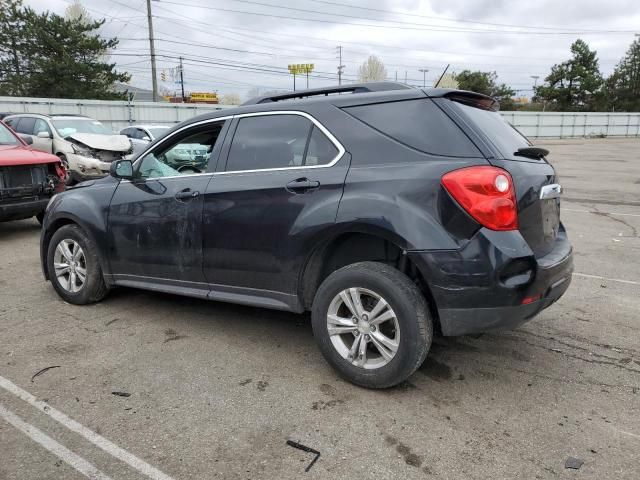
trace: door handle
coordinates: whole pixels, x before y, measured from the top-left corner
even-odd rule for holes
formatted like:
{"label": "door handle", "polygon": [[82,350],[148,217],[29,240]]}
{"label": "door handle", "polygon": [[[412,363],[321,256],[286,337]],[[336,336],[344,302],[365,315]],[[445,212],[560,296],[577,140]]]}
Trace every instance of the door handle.
{"label": "door handle", "polygon": [[294,193],[303,193],[310,190],[319,188],[321,182],[317,181],[310,180],[305,177],[291,181],[286,184],[286,188],[289,192]]}
{"label": "door handle", "polygon": [[200,193],[199,191],[192,191],[189,189],[185,189],[175,194],[175,198],[178,200],[186,200],[198,197]]}

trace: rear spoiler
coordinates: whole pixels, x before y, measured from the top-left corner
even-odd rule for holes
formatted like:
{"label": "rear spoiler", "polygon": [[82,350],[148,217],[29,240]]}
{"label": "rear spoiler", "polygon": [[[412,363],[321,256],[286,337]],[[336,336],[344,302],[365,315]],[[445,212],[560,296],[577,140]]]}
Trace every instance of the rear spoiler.
{"label": "rear spoiler", "polygon": [[453,101],[477,108],[490,111],[498,111],[500,107],[499,101],[489,96],[469,91],[459,90],[457,91],[452,91],[443,95],[443,97],[447,98]]}

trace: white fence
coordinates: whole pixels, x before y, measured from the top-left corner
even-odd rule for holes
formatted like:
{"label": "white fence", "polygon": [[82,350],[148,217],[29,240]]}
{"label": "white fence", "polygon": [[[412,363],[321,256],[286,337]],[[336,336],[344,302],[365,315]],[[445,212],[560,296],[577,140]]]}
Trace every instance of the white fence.
{"label": "white fence", "polygon": [[204,113],[228,108],[230,106],[205,104],[183,104],[143,102],[85,100],[9,97],[0,97],[0,112],[56,114],[80,114],[99,120],[114,130],[118,130],[134,123],[147,123],[171,125]]}
{"label": "white fence", "polygon": [[[230,106],[201,104],[181,104],[142,102],[84,100],[33,98],[0,97],[0,112],[25,112],[51,114],[56,113],[79,114],[86,115],[101,121],[113,129],[118,130],[134,123],[174,124],[203,113],[230,108]],[[640,113],[572,112],[538,112],[520,111],[510,112],[506,111],[501,114],[528,137],[566,138],[596,136],[614,136],[619,137],[640,136]]]}
{"label": "white fence", "polygon": [[519,111],[506,111],[501,114],[527,137],[563,138],[596,136],[619,137],[640,136],[640,113],[574,112],[541,112]]}

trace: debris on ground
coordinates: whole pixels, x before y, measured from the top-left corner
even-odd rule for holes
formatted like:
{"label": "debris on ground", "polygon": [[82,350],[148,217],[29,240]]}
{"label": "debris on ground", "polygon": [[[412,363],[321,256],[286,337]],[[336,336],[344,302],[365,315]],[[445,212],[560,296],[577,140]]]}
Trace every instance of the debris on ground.
{"label": "debris on ground", "polygon": [[568,457],[566,461],[565,462],[565,468],[568,469],[572,469],[577,470],[581,468],[581,467],[584,463],[584,461],[580,459],[572,457]]}
{"label": "debris on ground", "polygon": [[131,393],[118,391],[114,391],[113,390],[112,395],[123,397],[130,397],[131,395]]}
{"label": "debris on ground", "polygon": [[300,443],[290,439],[286,443],[290,446],[297,449],[310,453],[315,454],[315,456],[313,459],[305,469],[305,472],[308,472],[318,459],[320,456],[320,452],[310,447],[303,445]]}
{"label": "debris on ground", "polygon": [[31,378],[31,382],[33,383],[35,378],[48,371],[55,368],[59,368],[62,366],[56,365],[52,366],[49,366],[42,369],[35,373]]}

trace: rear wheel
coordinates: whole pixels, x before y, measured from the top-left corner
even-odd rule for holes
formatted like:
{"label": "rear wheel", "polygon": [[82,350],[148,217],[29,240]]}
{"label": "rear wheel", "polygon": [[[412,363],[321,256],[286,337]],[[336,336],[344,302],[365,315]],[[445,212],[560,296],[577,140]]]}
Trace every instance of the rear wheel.
{"label": "rear wheel", "polygon": [[319,288],[313,303],[312,320],[314,335],[325,358],[343,377],[355,384],[370,388],[384,388],[393,386],[405,380],[422,364],[428,352],[432,337],[432,322],[424,296],[413,282],[405,275],[393,267],[375,262],[361,262],[340,269],[330,275]]}
{"label": "rear wheel", "polygon": [[65,225],[55,232],[52,237],[49,245],[47,257],[47,270],[54,289],[67,302],[80,305],[87,304],[99,301],[107,294],[108,290],[104,280],[99,260],[97,247],[92,239],[77,225]]}

